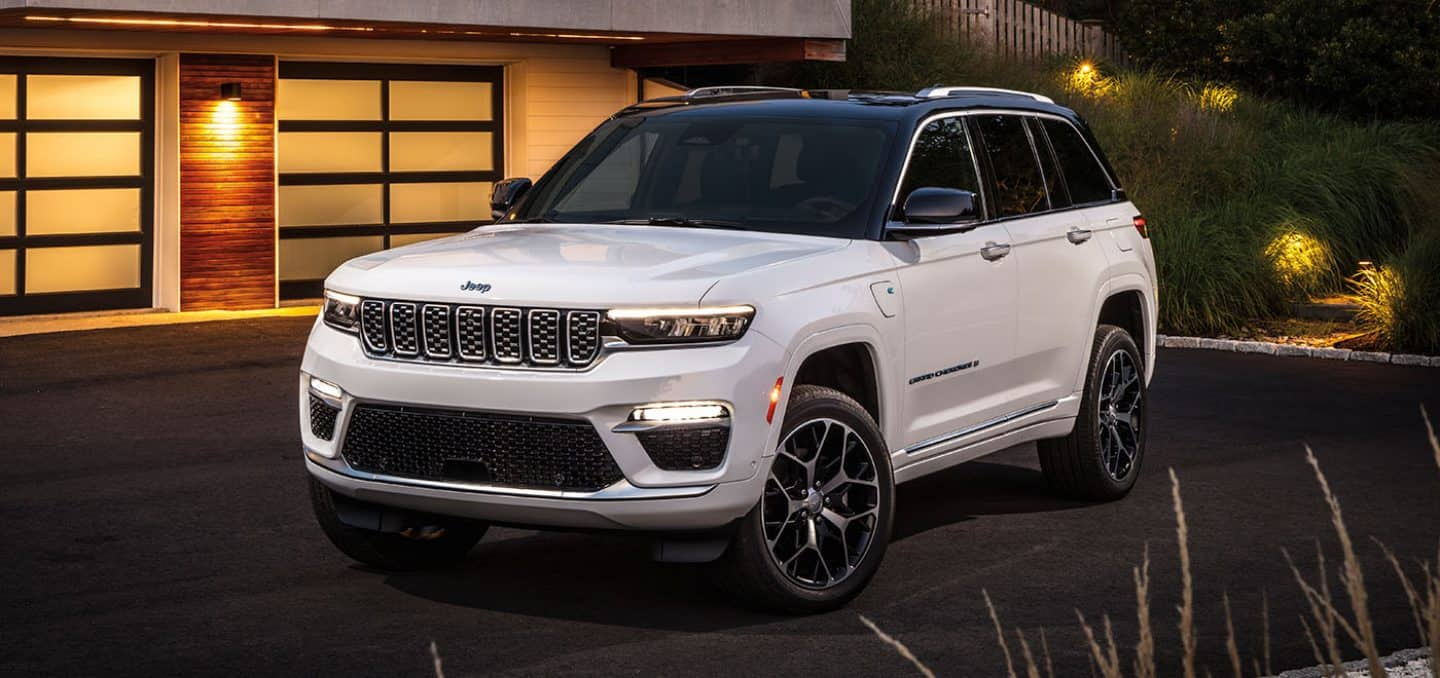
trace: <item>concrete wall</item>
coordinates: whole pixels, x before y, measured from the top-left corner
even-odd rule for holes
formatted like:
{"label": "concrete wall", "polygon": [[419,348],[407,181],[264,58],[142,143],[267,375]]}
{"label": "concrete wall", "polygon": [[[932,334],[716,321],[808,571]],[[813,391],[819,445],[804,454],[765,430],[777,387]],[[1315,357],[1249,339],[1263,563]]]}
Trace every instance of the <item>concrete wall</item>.
{"label": "concrete wall", "polygon": [[503,0],[499,1],[415,0],[0,0],[0,9],[64,9],[197,14],[315,19],[412,22],[442,24],[588,30],[786,37],[849,38],[851,33],[850,0],[568,0]]}

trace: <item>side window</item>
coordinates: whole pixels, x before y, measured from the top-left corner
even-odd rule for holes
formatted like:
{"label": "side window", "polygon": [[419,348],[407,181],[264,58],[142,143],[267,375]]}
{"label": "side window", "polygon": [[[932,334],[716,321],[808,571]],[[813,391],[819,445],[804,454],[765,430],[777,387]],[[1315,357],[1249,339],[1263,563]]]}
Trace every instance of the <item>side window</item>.
{"label": "side window", "polygon": [[976,117],[984,152],[988,157],[995,176],[995,204],[997,216],[1004,217],[1048,210],[1050,207],[1037,157],[1024,126],[1024,118],[1016,115],[986,115]]}
{"label": "side window", "polygon": [[1045,118],[1042,123],[1061,168],[1073,202],[1079,204],[1107,201],[1111,198],[1111,186],[1102,167],[1076,129],[1066,122]]}
{"label": "side window", "polygon": [[962,118],[952,117],[929,122],[924,128],[915,143],[899,196],[899,205],[903,206],[905,200],[914,189],[925,187],[951,188],[969,191],[979,194],[979,182]]}
{"label": "side window", "polygon": [[1027,118],[1027,124],[1039,159],[1052,208],[1057,209],[1068,207],[1072,204],[1065,186],[1064,182],[1056,168],[1055,161],[1038,118]]}

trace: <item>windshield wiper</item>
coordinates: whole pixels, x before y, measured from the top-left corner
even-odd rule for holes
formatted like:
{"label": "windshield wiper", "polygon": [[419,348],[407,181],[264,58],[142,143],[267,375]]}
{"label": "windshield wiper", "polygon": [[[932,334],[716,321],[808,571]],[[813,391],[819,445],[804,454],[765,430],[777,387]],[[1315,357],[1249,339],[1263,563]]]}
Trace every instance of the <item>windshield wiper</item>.
{"label": "windshield wiper", "polygon": [[651,217],[646,219],[626,219],[616,220],[605,222],[611,224],[644,225],[685,227],[690,228],[708,228],[734,230],[752,230],[740,222],[712,219],[700,219],[680,217]]}

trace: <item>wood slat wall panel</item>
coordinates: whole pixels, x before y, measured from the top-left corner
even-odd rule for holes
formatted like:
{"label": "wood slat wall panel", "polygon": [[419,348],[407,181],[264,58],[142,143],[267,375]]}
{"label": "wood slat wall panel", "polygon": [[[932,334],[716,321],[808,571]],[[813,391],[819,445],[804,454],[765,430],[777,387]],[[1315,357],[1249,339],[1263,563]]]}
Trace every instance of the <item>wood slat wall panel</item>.
{"label": "wood slat wall panel", "polygon": [[[270,308],[275,304],[275,114],[276,64],[273,56],[181,54],[180,62],[181,306],[183,310]],[[220,85],[229,82],[241,82],[243,101],[223,103],[219,97]]]}

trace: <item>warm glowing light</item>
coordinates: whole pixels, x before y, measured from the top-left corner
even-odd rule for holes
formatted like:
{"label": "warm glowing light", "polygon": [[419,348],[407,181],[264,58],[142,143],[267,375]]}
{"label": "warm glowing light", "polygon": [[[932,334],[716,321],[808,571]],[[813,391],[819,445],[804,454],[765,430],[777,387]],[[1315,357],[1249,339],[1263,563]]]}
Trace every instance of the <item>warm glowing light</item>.
{"label": "warm glowing light", "polygon": [[554,33],[511,32],[507,34],[511,37],[534,37],[568,39],[611,40],[642,41],[646,39],[642,36],[614,35],[588,34]]}
{"label": "warm glowing light", "polygon": [[1081,61],[1077,66],[1062,77],[1063,83],[1066,88],[1087,97],[1099,97],[1107,94],[1114,88],[1114,81],[1103,76],[1103,75],[1092,61]]}
{"label": "warm glowing light", "polygon": [[1272,263],[1277,278],[1282,285],[1292,292],[1301,294],[1311,292],[1319,288],[1330,271],[1330,254],[1325,244],[1313,237],[1294,230],[1283,232],[1266,246],[1265,255]]}
{"label": "warm glowing light", "polygon": [[773,418],[779,401],[781,396],[783,383],[783,377],[779,377],[776,381],[769,395],[769,401],[766,419],[767,423],[773,423]]}
{"label": "warm glowing light", "polygon": [[167,19],[102,17],[27,15],[26,21],[132,26],[196,28],[225,28],[248,29],[316,31],[342,31],[371,32],[376,30],[370,27],[350,26],[338,26],[322,24],[296,24]]}
{"label": "warm glowing light", "polygon": [[1197,103],[1200,109],[1224,113],[1232,110],[1239,97],[1239,91],[1228,85],[1205,85],[1197,96]]}
{"label": "warm glowing light", "polygon": [[337,385],[311,376],[309,381],[310,389],[320,395],[328,397],[334,400],[341,400],[344,391]]}

